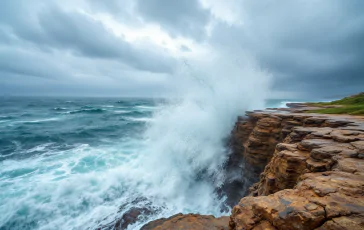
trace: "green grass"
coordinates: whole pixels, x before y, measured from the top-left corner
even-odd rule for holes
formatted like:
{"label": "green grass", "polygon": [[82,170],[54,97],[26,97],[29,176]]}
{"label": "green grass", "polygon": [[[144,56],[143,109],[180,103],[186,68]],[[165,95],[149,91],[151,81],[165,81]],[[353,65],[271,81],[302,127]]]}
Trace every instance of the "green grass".
{"label": "green grass", "polygon": [[364,105],[360,105],[358,106],[346,106],[335,108],[326,108],[315,110],[308,111],[308,112],[313,113],[332,114],[343,114],[360,115],[364,115]]}
{"label": "green grass", "polygon": [[352,96],[346,97],[342,99],[330,102],[308,103],[307,104],[307,105],[312,106],[316,106],[321,107],[333,105],[331,106],[337,106],[339,107],[328,108],[324,108],[315,110],[307,111],[310,112],[326,114],[343,114],[360,115],[364,115],[364,92]]}

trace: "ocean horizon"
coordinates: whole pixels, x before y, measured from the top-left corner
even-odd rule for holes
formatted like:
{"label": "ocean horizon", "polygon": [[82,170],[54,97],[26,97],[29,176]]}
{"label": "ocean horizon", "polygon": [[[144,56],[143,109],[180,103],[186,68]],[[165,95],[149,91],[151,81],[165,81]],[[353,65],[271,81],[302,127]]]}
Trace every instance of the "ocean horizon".
{"label": "ocean horizon", "polygon": [[[0,102],[0,186],[1,190],[0,201],[0,223],[1,229],[50,229],[60,225],[64,229],[92,228],[110,225],[131,208],[147,208],[153,212],[129,227],[134,230],[151,220],[179,213],[198,213],[219,216],[227,214],[230,208],[225,202],[227,197],[216,192],[224,182],[224,171],[222,167],[230,151],[224,147],[223,141],[230,133],[238,114],[220,114],[216,108],[199,101],[190,102],[161,99],[131,98],[33,97],[1,97]],[[285,100],[266,100],[264,107],[284,107],[286,102],[298,100]],[[221,115],[231,119],[222,119]]]}

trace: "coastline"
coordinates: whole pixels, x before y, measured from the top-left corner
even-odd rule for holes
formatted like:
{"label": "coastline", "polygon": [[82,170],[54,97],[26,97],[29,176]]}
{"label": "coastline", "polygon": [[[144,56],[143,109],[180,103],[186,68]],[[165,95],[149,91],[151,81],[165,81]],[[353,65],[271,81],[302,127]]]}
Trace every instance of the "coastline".
{"label": "coastline", "polygon": [[231,142],[233,150],[233,155],[232,159],[243,160],[242,175],[246,182],[245,187],[250,187],[247,195],[234,207],[230,216],[217,218],[195,214],[178,214],[169,218],[152,221],[140,229],[171,229],[171,225],[178,229],[228,229],[232,230],[249,229],[364,229],[364,116],[310,113],[310,110],[317,110],[318,107],[301,103],[289,103],[288,108],[270,109],[249,112],[243,117],[239,117],[231,135]]}

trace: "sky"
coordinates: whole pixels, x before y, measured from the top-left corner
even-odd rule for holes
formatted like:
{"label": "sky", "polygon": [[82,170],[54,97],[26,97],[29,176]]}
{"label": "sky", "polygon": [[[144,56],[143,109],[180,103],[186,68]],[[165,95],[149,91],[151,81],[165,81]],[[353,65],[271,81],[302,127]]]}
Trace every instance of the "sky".
{"label": "sky", "polygon": [[[96,96],[127,96],[156,97],[170,95],[177,89],[181,78],[198,69],[201,73],[206,66],[197,64],[214,56],[218,56],[238,66],[247,61],[247,57],[261,70],[268,73],[271,78],[271,97],[289,98],[312,97],[339,97],[364,91],[364,0],[260,0],[109,0],[105,1],[93,0],[2,0],[0,4],[0,95],[9,95]],[[209,66],[209,71],[214,71],[215,67],[224,68],[224,62]],[[226,73],[221,74],[221,79],[229,75],[230,68],[226,66]],[[248,78],[253,76],[245,76],[243,70],[240,77]]]}

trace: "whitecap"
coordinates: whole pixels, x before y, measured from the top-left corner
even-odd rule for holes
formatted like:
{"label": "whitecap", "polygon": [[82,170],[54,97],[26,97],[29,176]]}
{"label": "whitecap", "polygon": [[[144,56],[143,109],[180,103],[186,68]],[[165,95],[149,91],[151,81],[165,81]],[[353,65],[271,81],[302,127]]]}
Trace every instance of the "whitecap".
{"label": "whitecap", "polygon": [[53,121],[57,121],[61,119],[59,118],[48,118],[46,119],[33,120],[23,121],[19,121],[17,122],[24,123],[39,123]]}
{"label": "whitecap", "polygon": [[56,117],[52,118],[41,119],[33,120],[23,120],[10,122],[8,125],[11,126],[15,124],[22,123],[26,124],[28,123],[32,124],[30,123],[41,123],[46,122],[57,121],[61,119],[59,118]]}
{"label": "whitecap", "polygon": [[126,110],[115,110],[114,113],[121,114],[126,113],[130,113],[130,111]]}
{"label": "whitecap", "polygon": [[134,107],[144,110],[155,110],[159,107],[154,106],[150,106],[141,105],[137,106]]}
{"label": "whitecap", "polygon": [[126,119],[130,121],[139,122],[146,122],[144,123],[152,122],[153,120],[152,118],[148,117],[139,117],[141,118],[135,117],[123,117]]}
{"label": "whitecap", "polygon": [[46,144],[42,144],[34,147],[25,151],[28,153],[30,153],[42,151],[46,150],[49,146],[53,144],[54,143],[44,143]]}

